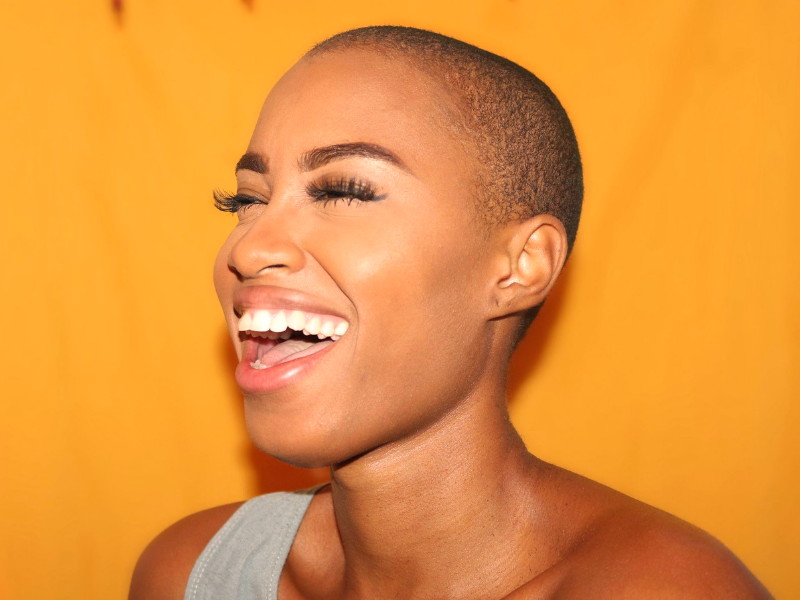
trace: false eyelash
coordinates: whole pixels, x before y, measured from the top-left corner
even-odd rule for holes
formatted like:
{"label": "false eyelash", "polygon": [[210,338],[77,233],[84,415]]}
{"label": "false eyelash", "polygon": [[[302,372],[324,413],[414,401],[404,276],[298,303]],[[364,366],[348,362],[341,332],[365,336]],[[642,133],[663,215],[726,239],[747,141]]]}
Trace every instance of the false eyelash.
{"label": "false eyelash", "polygon": [[238,193],[234,194],[220,190],[214,190],[213,195],[215,208],[223,212],[236,213],[243,208],[255,204],[266,204],[263,200],[250,195]]}
{"label": "false eyelash", "polygon": [[321,202],[325,206],[332,201],[334,205],[340,200],[346,202],[349,206],[353,201],[360,202],[378,201],[384,199],[385,195],[378,195],[374,187],[369,183],[352,178],[341,177],[337,179],[326,179],[308,184],[306,190],[307,194],[317,202]]}

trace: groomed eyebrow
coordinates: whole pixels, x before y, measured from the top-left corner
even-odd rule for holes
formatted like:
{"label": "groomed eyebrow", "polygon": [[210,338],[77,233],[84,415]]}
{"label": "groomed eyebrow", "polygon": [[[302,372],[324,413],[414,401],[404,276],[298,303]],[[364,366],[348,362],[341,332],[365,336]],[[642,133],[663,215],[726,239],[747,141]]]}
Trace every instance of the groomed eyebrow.
{"label": "groomed eyebrow", "polygon": [[[353,142],[320,147],[304,153],[300,158],[298,162],[300,169],[305,172],[314,170],[335,161],[355,157],[360,157],[387,162],[406,171],[411,172],[399,157],[391,151],[379,145],[361,142]],[[246,152],[239,160],[236,165],[235,172],[237,173],[241,170],[248,170],[262,175],[268,173],[268,160],[260,154],[252,152]]]}
{"label": "groomed eyebrow", "polygon": [[237,173],[241,170],[248,170],[253,171],[259,174],[267,174],[268,170],[268,163],[266,159],[259,154],[250,152],[246,152],[239,160],[236,165],[235,172]]}
{"label": "groomed eyebrow", "polygon": [[301,171],[311,171],[335,161],[355,157],[360,157],[383,161],[410,172],[408,168],[398,156],[389,150],[379,145],[361,142],[352,142],[327,146],[314,149],[303,154],[300,158],[298,163]]}

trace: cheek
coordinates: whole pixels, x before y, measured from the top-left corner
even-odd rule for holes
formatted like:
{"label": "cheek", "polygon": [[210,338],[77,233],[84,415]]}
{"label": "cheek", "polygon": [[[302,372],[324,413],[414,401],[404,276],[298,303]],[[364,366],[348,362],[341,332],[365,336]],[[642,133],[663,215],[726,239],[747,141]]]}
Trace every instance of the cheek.
{"label": "cheek", "polygon": [[427,240],[408,241],[401,246],[397,238],[385,237],[374,252],[352,256],[347,275],[337,278],[343,290],[351,299],[359,315],[352,363],[344,386],[337,388],[343,399],[343,417],[334,429],[340,432],[346,427],[348,437],[360,450],[377,445],[420,429],[438,418],[468,394],[487,359],[485,346],[481,342],[480,313],[476,310],[477,280],[464,249],[448,238],[427,236]]}
{"label": "cheek", "polygon": [[384,321],[384,327],[390,324],[393,316],[401,317],[422,308],[421,304],[430,299],[430,292],[438,288],[434,282],[442,273],[435,259],[438,254],[436,247],[409,232],[409,228],[375,227],[366,232],[362,229],[339,232],[324,239],[318,238],[320,252],[316,253],[319,263],[351,300],[356,310],[360,324],[364,325],[375,320]]}
{"label": "cheek", "polygon": [[214,262],[213,273],[213,279],[216,292],[224,310],[228,308],[225,302],[232,302],[233,287],[235,276],[230,270],[228,264],[228,259],[231,247],[235,244],[236,231],[234,231],[228,237],[219,251]]}
{"label": "cheek", "polygon": [[423,363],[457,366],[463,359],[463,348],[479,330],[477,303],[479,271],[477,241],[462,234],[466,227],[452,220],[439,219],[454,225],[434,228],[433,219],[415,222],[395,220],[391,226],[350,233],[346,239],[326,241],[324,249],[324,267],[352,302],[357,312],[359,353],[374,366],[376,360],[394,373],[406,366],[415,370],[423,368]]}
{"label": "cheek", "polygon": [[234,241],[235,231],[229,237],[223,245],[218,253],[214,264],[213,275],[214,287],[224,314],[228,331],[239,358],[241,358],[241,349],[238,343],[238,329],[236,325],[232,320],[232,313],[233,296],[237,279],[234,273],[229,269],[228,260],[230,249]]}

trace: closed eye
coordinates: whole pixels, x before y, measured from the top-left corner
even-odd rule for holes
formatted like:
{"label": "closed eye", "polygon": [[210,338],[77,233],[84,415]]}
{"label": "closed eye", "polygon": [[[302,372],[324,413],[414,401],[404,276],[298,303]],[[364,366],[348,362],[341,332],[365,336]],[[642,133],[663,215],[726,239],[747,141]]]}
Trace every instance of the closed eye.
{"label": "closed eye", "polygon": [[213,191],[214,205],[217,209],[223,212],[236,213],[245,208],[255,204],[266,204],[265,200],[246,194],[240,193],[232,194],[219,190]]}
{"label": "closed eye", "polygon": [[317,202],[322,203],[323,207],[332,202],[335,206],[340,200],[349,205],[353,203],[370,202],[383,200],[387,194],[378,195],[373,185],[355,178],[339,177],[337,178],[325,178],[319,181],[309,183],[306,189],[307,194]]}

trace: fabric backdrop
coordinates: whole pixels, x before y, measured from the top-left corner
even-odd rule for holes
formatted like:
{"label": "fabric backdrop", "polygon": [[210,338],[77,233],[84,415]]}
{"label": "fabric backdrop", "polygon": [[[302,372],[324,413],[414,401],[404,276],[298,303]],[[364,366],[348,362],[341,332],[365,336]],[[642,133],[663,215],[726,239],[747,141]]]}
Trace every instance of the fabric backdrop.
{"label": "fabric backdrop", "polygon": [[245,147],[265,92],[311,44],[345,28],[378,23],[414,25],[442,31],[509,57],[536,72],[556,91],[573,119],[585,162],[587,198],[577,245],[564,276],[513,362],[511,414],[532,452],[696,523],[728,544],[779,598],[800,597],[800,406],[800,285],[798,281],[800,162],[800,3],[788,0],[675,0],[657,3],[578,0],[362,1],[122,0],[119,14],[109,0],[1,0],[0,16],[0,177],[2,183],[0,336],[0,597],[19,600],[124,599],[134,561],[148,540],[170,523],[193,511],[278,489],[304,486],[326,477],[323,471],[296,471],[260,455],[249,445],[232,376],[232,359],[210,278],[213,256],[234,221],[212,209],[210,190],[233,186],[233,165]]}

